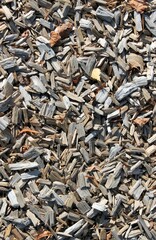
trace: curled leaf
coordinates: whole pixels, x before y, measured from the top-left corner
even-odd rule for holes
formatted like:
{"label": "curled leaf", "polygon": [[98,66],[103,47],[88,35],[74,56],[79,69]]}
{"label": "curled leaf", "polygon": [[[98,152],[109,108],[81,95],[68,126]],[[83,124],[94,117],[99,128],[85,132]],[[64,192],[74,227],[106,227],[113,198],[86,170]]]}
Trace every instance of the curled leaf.
{"label": "curled leaf", "polygon": [[151,118],[136,118],[136,120],[135,118],[133,122],[140,126],[144,126],[150,119]]}
{"label": "curled leaf", "polygon": [[137,68],[135,69],[140,68],[141,73],[142,72],[144,68],[144,65],[143,58],[139,55],[132,53],[127,56],[127,61],[129,64],[131,68]]}
{"label": "curled leaf", "polygon": [[145,0],[130,0],[129,3],[130,6],[137,11],[137,12],[142,13],[148,8],[148,6]]}
{"label": "curled leaf", "polygon": [[72,29],[73,26],[72,23],[68,22],[63,24],[62,25],[57,27],[54,31],[51,31],[50,36],[50,46],[52,47],[62,38],[63,38],[67,37]]}

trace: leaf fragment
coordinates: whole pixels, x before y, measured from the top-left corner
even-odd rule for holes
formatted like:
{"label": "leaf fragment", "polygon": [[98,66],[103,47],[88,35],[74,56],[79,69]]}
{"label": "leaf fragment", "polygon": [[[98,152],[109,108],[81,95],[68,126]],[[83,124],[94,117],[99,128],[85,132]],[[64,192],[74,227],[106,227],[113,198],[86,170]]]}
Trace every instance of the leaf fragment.
{"label": "leaf fragment", "polygon": [[98,68],[94,68],[91,74],[91,78],[95,79],[93,80],[101,81],[100,78],[101,70]]}
{"label": "leaf fragment", "polygon": [[148,8],[147,2],[144,0],[130,0],[129,3],[130,6],[137,11],[137,12],[142,13]]}
{"label": "leaf fragment", "polygon": [[52,47],[62,38],[64,38],[68,36],[71,31],[73,26],[72,23],[68,22],[65,23],[60,26],[56,27],[57,28],[53,31],[51,31],[50,36],[50,46]]}
{"label": "leaf fragment", "polygon": [[72,29],[73,25],[71,24],[73,23],[67,22],[63,24],[62,25],[57,27],[55,30],[55,32],[57,32],[63,39],[63,37],[67,37],[69,33]]}
{"label": "leaf fragment", "polygon": [[127,61],[132,69],[134,68],[138,69],[136,68],[140,68],[141,73],[142,72],[144,68],[144,65],[143,58],[139,55],[132,53],[130,53],[127,57]]}
{"label": "leaf fragment", "polygon": [[50,46],[53,47],[61,38],[60,34],[58,32],[52,31],[51,30],[50,37]]}
{"label": "leaf fragment", "polygon": [[135,118],[133,122],[140,126],[144,126],[148,121],[149,123],[150,118],[136,118],[136,120]]}
{"label": "leaf fragment", "polygon": [[46,237],[50,238],[53,234],[49,231],[44,231],[44,232],[38,235],[35,239],[35,240],[39,240]]}

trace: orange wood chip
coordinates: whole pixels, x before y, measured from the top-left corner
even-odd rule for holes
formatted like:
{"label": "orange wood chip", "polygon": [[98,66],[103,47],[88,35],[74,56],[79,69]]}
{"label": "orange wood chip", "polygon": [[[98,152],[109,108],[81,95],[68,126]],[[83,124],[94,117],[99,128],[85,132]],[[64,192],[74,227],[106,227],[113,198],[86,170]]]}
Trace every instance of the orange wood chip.
{"label": "orange wood chip", "polygon": [[135,118],[133,122],[139,125],[140,126],[144,126],[148,121],[149,123],[150,118],[136,118],[136,120]]}
{"label": "orange wood chip", "polygon": [[43,238],[47,237],[47,239],[51,237],[53,234],[49,231],[44,231],[44,232],[38,235],[35,239],[35,240],[39,240]]}
{"label": "orange wood chip", "polygon": [[24,128],[18,133],[20,134],[25,133],[29,133],[38,134],[39,132],[35,130],[33,130],[29,128]]}

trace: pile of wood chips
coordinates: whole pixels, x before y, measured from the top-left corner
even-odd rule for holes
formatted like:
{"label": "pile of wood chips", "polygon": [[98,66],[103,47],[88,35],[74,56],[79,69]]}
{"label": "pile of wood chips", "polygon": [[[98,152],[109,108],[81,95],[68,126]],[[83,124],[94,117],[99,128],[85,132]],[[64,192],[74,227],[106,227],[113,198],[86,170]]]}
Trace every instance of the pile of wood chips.
{"label": "pile of wood chips", "polygon": [[54,1],[46,0],[5,0],[0,3],[0,239],[11,240],[39,240],[43,239],[74,240],[156,240],[156,82],[156,5],[155,1],[148,2],[144,0],[114,1],[93,0],[89,1],[59,0]]}

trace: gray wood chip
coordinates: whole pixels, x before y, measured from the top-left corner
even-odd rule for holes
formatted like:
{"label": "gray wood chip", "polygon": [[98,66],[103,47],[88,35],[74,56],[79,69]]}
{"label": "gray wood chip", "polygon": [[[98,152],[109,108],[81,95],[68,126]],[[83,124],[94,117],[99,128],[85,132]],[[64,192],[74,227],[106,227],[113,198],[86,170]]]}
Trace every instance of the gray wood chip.
{"label": "gray wood chip", "polygon": [[0,130],[5,130],[9,124],[10,122],[8,117],[6,116],[2,116],[4,117],[0,117]]}
{"label": "gray wood chip", "polygon": [[118,101],[120,101],[128,96],[133,92],[137,90],[137,88],[136,84],[132,83],[126,83],[125,85],[118,87],[120,88],[116,91],[115,96]]}
{"label": "gray wood chip", "polygon": [[12,207],[17,208],[19,207],[19,203],[17,199],[17,197],[14,190],[12,190],[8,193],[8,197]]}
{"label": "gray wood chip", "polygon": [[99,6],[96,11],[96,15],[103,20],[110,22],[113,20],[114,16],[115,15],[106,9],[106,8]]}
{"label": "gray wood chip", "polygon": [[11,170],[16,171],[14,170],[28,169],[34,168],[38,167],[38,163],[37,162],[33,162],[25,161],[27,162],[13,163],[8,165],[10,169]]}

